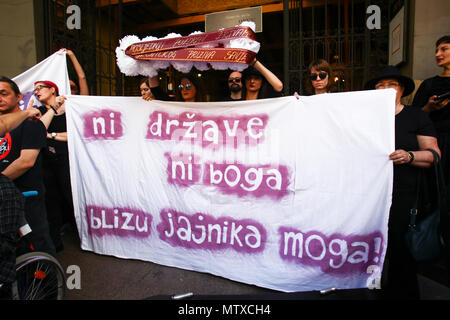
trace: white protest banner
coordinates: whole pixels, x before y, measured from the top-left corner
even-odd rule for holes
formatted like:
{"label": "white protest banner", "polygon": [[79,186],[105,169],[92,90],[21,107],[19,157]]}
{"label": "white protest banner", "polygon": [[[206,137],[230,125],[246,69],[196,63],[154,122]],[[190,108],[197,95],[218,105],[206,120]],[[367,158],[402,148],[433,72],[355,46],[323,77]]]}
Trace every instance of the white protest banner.
{"label": "white protest banner", "polygon": [[[66,55],[65,50],[59,50],[39,63],[12,79],[18,85],[20,90],[23,95],[23,98],[20,104],[21,109],[26,109],[30,100],[33,95],[34,85],[35,81],[53,81],[58,87],[60,95],[67,95],[71,93],[67,68]],[[34,100],[33,105],[39,106],[41,104],[35,97]]]}
{"label": "white protest banner", "polygon": [[200,103],[145,101],[138,97],[110,97],[70,96],[67,101],[68,134],[71,174],[76,219],[83,249],[123,258],[133,258],[186,269],[210,273],[241,282],[288,292],[313,290],[376,287],[380,279],[387,243],[387,223],[391,200],[393,167],[388,155],[394,150],[394,90],[377,90],[372,91],[317,95],[309,97],[286,97],[253,101]]}

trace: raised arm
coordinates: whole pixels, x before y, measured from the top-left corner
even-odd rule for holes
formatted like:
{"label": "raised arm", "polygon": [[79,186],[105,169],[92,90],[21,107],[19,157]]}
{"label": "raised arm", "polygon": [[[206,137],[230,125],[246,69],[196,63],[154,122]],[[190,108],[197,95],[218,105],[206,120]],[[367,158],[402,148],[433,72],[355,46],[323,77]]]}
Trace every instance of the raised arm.
{"label": "raised arm", "polygon": [[159,87],[160,85],[159,81],[159,77],[158,76],[154,76],[152,77],[148,77],[148,80],[150,88],[152,88]]}
{"label": "raised arm", "polygon": [[281,92],[283,89],[283,84],[281,80],[273,73],[268,69],[260,62],[256,60],[256,57],[253,65],[255,69],[256,69],[261,73],[273,88],[276,92]]}
{"label": "raised arm", "polygon": [[40,119],[44,125],[47,130],[52,120],[55,115],[57,110],[63,105],[66,98],[65,96],[59,96],[57,97],[56,98],[56,102],[55,106],[51,106],[47,111]]}
{"label": "raised arm", "polygon": [[6,114],[0,116],[0,135],[4,135],[5,133],[10,131],[19,125],[25,120],[29,118],[30,119],[35,120],[39,119],[41,115],[39,110],[35,108],[31,107],[23,111]]}
{"label": "raised arm", "polygon": [[148,80],[150,88],[151,91],[156,100],[169,101],[172,99],[164,92],[162,90],[160,86],[159,77],[157,76],[153,76],[155,77],[148,77]]}
{"label": "raised arm", "polygon": [[65,49],[67,54],[72,62],[78,77],[80,95],[89,95],[89,90],[87,82],[86,76],[83,69],[72,50]]}

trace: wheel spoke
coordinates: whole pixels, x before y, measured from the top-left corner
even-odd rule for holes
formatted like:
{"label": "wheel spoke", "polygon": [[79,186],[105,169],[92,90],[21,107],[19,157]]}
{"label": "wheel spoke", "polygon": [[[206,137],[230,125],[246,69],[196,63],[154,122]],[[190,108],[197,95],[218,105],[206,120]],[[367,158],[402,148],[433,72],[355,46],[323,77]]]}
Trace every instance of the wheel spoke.
{"label": "wheel spoke", "polygon": [[58,262],[52,257],[46,255],[42,255],[38,253],[34,253],[25,257],[18,265],[16,286],[18,294],[18,298],[24,300],[45,300],[61,299],[64,297],[65,289],[65,275]]}

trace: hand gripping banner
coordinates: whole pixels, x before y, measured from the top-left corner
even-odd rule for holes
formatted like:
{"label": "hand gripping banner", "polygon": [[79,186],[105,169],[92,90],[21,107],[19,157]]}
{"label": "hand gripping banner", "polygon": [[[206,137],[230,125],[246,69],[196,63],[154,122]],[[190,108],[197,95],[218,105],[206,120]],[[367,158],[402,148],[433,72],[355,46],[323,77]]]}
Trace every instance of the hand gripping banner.
{"label": "hand gripping banner", "polygon": [[161,39],[150,37],[144,38],[142,42],[136,36],[127,36],[120,41],[120,45],[116,50],[118,66],[124,74],[131,76],[140,74],[146,76],[155,76],[158,69],[164,69],[171,65],[177,70],[185,73],[190,71],[193,66],[202,71],[212,68],[219,70],[231,69],[241,71],[246,68],[253,61],[260,46],[251,27],[255,27],[250,22],[239,26],[206,33],[195,32],[188,36],[182,36],[172,33]]}

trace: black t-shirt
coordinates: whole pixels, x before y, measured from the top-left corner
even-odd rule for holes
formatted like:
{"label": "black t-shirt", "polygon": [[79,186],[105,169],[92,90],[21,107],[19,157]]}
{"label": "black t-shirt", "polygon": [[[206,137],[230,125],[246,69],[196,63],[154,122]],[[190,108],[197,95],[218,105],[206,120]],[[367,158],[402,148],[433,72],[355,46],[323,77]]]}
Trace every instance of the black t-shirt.
{"label": "black t-shirt", "polygon": [[[0,139],[0,173],[19,157],[22,150],[29,149],[38,149],[40,150],[46,147],[46,129],[41,121],[37,121],[25,120],[23,123]],[[34,190],[42,194],[44,190],[43,182],[42,163],[42,153],[40,152],[37,157],[34,166],[28,170],[21,176],[15,179],[14,182],[17,187],[21,192]]]}
{"label": "black t-shirt", "polygon": [[[426,113],[422,109],[405,106],[401,112],[395,116],[395,150],[402,149],[406,151],[415,151],[419,150],[417,135],[429,136],[436,137],[436,133],[433,124]],[[405,164],[406,165],[394,165],[394,189],[399,188],[403,189],[405,188],[415,190],[418,169],[416,167]]]}
{"label": "black t-shirt", "polygon": [[[48,146],[44,155],[44,157],[52,157],[56,154],[57,155],[68,155],[68,147],[67,142],[47,139],[47,144]],[[54,115],[52,120],[47,131],[50,133],[54,132],[58,133],[63,132],[67,132],[66,114],[64,113],[60,115]],[[43,106],[39,108],[42,114],[45,114],[48,110]]]}
{"label": "black t-shirt", "polygon": [[230,95],[227,95],[223,97],[222,98],[220,101],[225,101],[223,102],[232,101],[242,101],[245,99],[242,97],[239,99],[232,99]]}
{"label": "black t-shirt", "polygon": [[[421,84],[414,97],[412,105],[421,108],[428,103],[429,98],[434,95],[440,95],[450,91],[450,77],[435,76],[435,77],[424,80]],[[435,127],[438,132],[450,132],[450,105],[448,105],[440,110],[434,111],[429,114],[430,119],[434,122]]]}
{"label": "black t-shirt", "polygon": [[260,90],[258,94],[258,99],[274,98],[283,96],[283,94],[284,93],[275,91],[270,85],[263,85]]}

